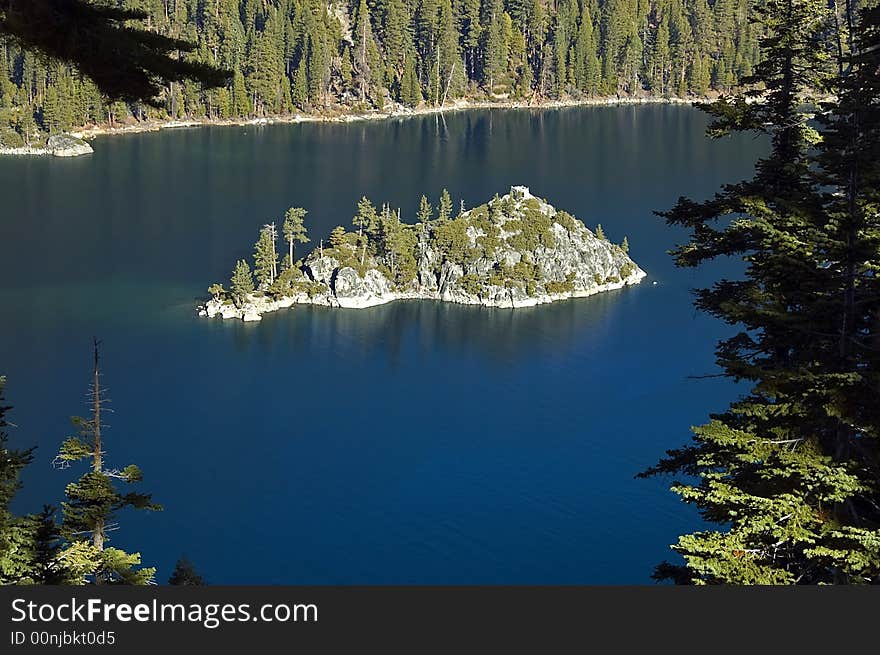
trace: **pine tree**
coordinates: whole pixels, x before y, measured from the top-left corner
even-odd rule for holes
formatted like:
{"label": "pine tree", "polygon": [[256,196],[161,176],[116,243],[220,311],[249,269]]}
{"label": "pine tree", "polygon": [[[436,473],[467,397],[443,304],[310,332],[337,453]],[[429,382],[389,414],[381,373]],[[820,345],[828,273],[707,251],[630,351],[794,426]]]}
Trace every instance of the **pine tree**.
{"label": "pine tree", "polygon": [[501,1],[497,0],[491,3],[486,19],[485,39],[484,52],[483,83],[490,94],[494,93],[494,88],[497,80],[506,72],[508,64],[508,44],[505,38],[503,12]]}
{"label": "pine tree", "polygon": [[427,224],[432,218],[433,214],[433,210],[426,196],[422,194],[417,215],[417,221],[421,224]]}
{"label": "pine tree", "polygon": [[250,267],[245,260],[238,260],[232,274],[230,282],[230,288],[233,300],[237,307],[241,307],[246,301],[249,294],[253,293],[254,289],[254,282]]}
{"label": "pine tree", "polygon": [[358,240],[362,250],[360,259],[361,265],[364,265],[368,239],[364,232],[368,234],[374,231],[378,223],[378,218],[375,207],[366,197],[362,197],[357,206],[357,212],[353,219],[353,225],[358,228]]}
{"label": "pine tree", "polygon": [[283,235],[289,246],[289,251],[286,266],[289,268],[293,267],[295,262],[294,253],[294,242],[308,243],[309,239],[307,235],[307,230],[304,224],[304,218],[308,211],[298,207],[291,207],[286,213],[282,228]]}
{"label": "pine tree", "polygon": [[267,287],[273,283],[277,273],[277,261],[278,259],[275,244],[277,239],[277,234],[274,223],[264,225],[260,232],[258,240],[255,245],[254,250],[254,272],[257,282],[260,287]]}
{"label": "pine tree", "polygon": [[353,29],[354,47],[354,67],[357,79],[357,86],[361,102],[365,102],[369,89],[372,84],[375,73],[372,66],[373,60],[373,52],[376,48],[373,35],[369,10],[365,0],[360,0]]}
{"label": "pine tree", "polygon": [[836,85],[840,100],[823,117],[826,134],[818,148],[805,99],[826,84],[824,40],[828,32],[824,2],[769,0],[761,11],[764,59],[755,66],[752,83],[764,86],[763,102],[748,102],[758,91],[720,101],[710,108],[716,119],[712,135],[741,129],[768,133],[772,152],[758,163],[754,179],[727,187],[707,203],[682,200],[666,216],[669,223],[689,227],[693,238],[674,252],[678,265],[694,266],[719,256],[742,256],[747,264],[744,280],[723,280],[697,293],[697,307],[743,329],[717,346],[718,362],[726,376],[749,383],[749,392],[695,431],[692,443],[673,452],[645,474],[684,474],[688,478],[672,487],[685,501],[696,505],[706,520],[720,527],[682,536],[673,549],[684,557],[684,565],[663,563],[654,575],[687,583],[880,583],[880,525],[877,439],[880,429],[876,398],[880,364],[876,348],[880,302],[876,279],[880,236],[876,208],[876,131],[878,40],[876,22],[866,20],[851,58],[841,56]]}
{"label": "pine tree", "polygon": [[601,225],[602,224],[598,224],[595,231],[595,235],[598,239],[603,240],[607,240],[607,238]]}
{"label": "pine tree", "polygon": [[232,114],[238,117],[243,117],[251,115],[253,110],[249,96],[246,89],[245,80],[242,71],[237,69],[233,77],[232,92]]}
{"label": "pine tree", "polygon": [[465,55],[465,62],[468,78],[474,79],[482,28],[480,21],[480,0],[459,0],[455,5],[455,14],[461,47]]}
{"label": "pine tree", "polygon": [[155,568],[135,568],[140,562],[139,554],[129,554],[115,548],[107,547],[108,533],[116,528],[114,519],[118,511],[128,508],[157,511],[163,508],[153,502],[150,495],[131,491],[123,493],[117,489],[117,481],[127,484],[142,482],[142,473],[136,465],[130,464],[121,469],[107,468],[102,418],[107,400],[102,386],[99,362],[99,342],[95,339],[93,379],[89,394],[92,410],[90,418],[73,417],[72,421],[77,430],[77,435],[68,437],[63,441],[55,461],[60,468],[68,468],[73,462],[87,461],[90,469],[76,481],[67,485],[65,492],[67,500],[62,503],[63,518],[62,533],[68,540],[86,547],[96,566],[86,576],[96,583],[148,584],[153,578]]}
{"label": "pine tree", "polygon": [[64,544],[61,528],[55,520],[56,508],[46,505],[39,514],[32,518],[34,527],[33,534],[32,559],[28,568],[27,582],[31,584],[48,585],[76,584],[79,580],[64,564],[63,556]]}
{"label": "pine tree", "polygon": [[42,111],[42,120],[43,128],[52,135],[59,130],[61,121],[60,114],[59,100],[56,87],[54,85],[47,88],[43,102]]}
{"label": "pine tree", "polygon": [[406,105],[412,107],[416,107],[422,102],[423,98],[415,67],[415,56],[407,57],[405,65],[404,72],[400,82],[400,100]]}
{"label": "pine tree", "polygon": [[0,584],[14,584],[27,575],[30,569],[30,560],[21,545],[31,538],[32,530],[18,518],[14,517],[10,509],[10,502],[21,486],[20,479],[21,470],[33,460],[33,448],[26,450],[13,450],[8,447],[9,436],[6,430],[10,425],[6,417],[11,407],[4,404],[5,377],[0,376]]}
{"label": "pine tree", "polygon": [[186,557],[181,557],[176,563],[175,567],[167,583],[172,586],[203,586],[205,583],[203,577],[197,573],[192,563]]}
{"label": "pine tree", "polygon": [[452,215],[452,201],[448,191],[445,187],[442,191],[438,207],[438,220],[442,222],[450,219]]}
{"label": "pine tree", "polygon": [[458,35],[456,31],[451,0],[439,0],[438,20],[437,29],[437,60],[439,83],[434,103],[440,105],[444,104],[448,97],[455,97],[463,90],[464,66],[460,56]]}
{"label": "pine tree", "polygon": [[291,94],[293,103],[301,109],[306,109],[308,105],[308,87],[305,61],[301,61],[296,70]]}
{"label": "pine tree", "polygon": [[345,229],[341,226],[336,226],[331,232],[329,238],[330,246],[335,249],[341,249],[347,245]]}

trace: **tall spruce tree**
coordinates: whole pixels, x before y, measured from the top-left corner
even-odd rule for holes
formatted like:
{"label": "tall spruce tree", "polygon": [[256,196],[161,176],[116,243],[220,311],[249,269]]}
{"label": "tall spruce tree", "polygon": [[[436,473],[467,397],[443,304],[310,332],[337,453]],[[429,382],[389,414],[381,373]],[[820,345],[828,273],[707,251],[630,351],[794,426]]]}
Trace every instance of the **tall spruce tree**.
{"label": "tall spruce tree", "polygon": [[[97,584],[147,584],[153,580],[155,568],[136,568],[140,563],[140,554],[129,554],[115,548],[107,547],[110,532],[118,528],[114,520],[118,512],[125,509],[162,510],[161,506],[153,502],[150,495],[131,491],[124,493],[117,488],[117,483],[134,484],[142,481],[142,473],[136,465],[130,464],[121,469],[109,468],[105,461],[103,414],[107,400],[101,381],[99,350],[99,342],[95,339],[93,379],[89,392],[91,414],[89,418],[73,417],[72,421],[78,433],[64,440],[55,461],[60,468],[65,469],[75,462],[86,461],[89,469],[78,480],[67,485],[65,492],[67,500],[62,503],[63,519],[61,532],[73,545],[67,549],[78,559],[87,561],[90,567],[83,575],[84,581],[92,581]],[[64,561],[66,553],[60,553],[59,558]]]}
{"label": "tall spruce tree", "polygon": [[230,290],[233,301],[237,307],[241,307],[247,299],[247,296],[254,291],[254,281],[252,273],[247,261],[243,260],[238,260],[232,274],[230,281]]}
{"label": "tall spruce tree", "polygon": [[771,153],[758,162],[753,180],[728,186],[712,200],[700,203],[683,199],[665,216],[670,224],[689,227],[693,238],[673,253],[679,266],[695,266],[719,256],[741,256],[747,265],[743,280],[723,280],[697,293],[696,306],[742,330],[717,346],[717,362],[726,376],[750,384],[747,393],[694,432],[692,444],[674,451],[645,474],[686,474],[672,489],[718,527],[681,536],[673,549],[684,557],[684,564],[661,563],[654,576],[684,583],[782,584],[880,582],[880,560],[877,391],[880,362],[872,345],[877,339],[880,303],[875,276],[880,262],[877,245],[876,172],[877,132],[870,126],[876,118],[878,46],[874,16],[859,23],[860,38],[836,76],[840,100],[826,109],[826,135],[816,151],[817,134],[809,123],[809,94],[826,84],[827,34],[833,31],[825,4],[811,0],[771,0],[761,9],[763,58],[754,71],[755,91],[711,105],[713,136],[748,129],[770,135]]}
{"label": "tall spruce tree", "polygon": [[357,210],[352,222],[358,229],[358,240],[361,247],[361,255],[360,260],[362,266],[364,264],[368,243],[368,235],[376,230],[379,220],[375,207],[369,199],[364,196],[358,201]]}
{"label": "tall spruce tree", "polygon": [[25,450],[15,450],[8,447],[9,436],[7,430],[10,425],[7,418],[8,413],[12,408],[4,403],[6,377],[0,376],[0,584],[16,583],[29,573],[31,559],[28,545],[32,538],[32,527],[27,521],[13,515],[9,506],[12,499],[21,486],[20,479],[21,470],[33,460],[33,448]]}
{"label": "tall spruce tree", "polygon": [[202,576],[196,571],[194,566],[190,560],[185,557],[181,557],[177,562],[173,571],[167,583],[172,586],[203,586],[205,582]]}
{"label": "tall spruce tree", "polygon": [[299,207],[291,207],[286,213],[282,228],[282,232],[289,248],[288,256],[285,264],[287,268],[293,267],[295,262],[294,254],[295,248],[295,242],[302,243],[308,243],[309,239],[307,234],[307,230],[304,224],[304,218],[308,211]]}
{"label": "tall spruce tree", "polygon": [[260,231],[259,237],[254,247],[254,273],[258,283],[261,286],[268,286],[272,284],[277,276],[277,259],[276,245],[277,235],[275,223],[264,225]]}

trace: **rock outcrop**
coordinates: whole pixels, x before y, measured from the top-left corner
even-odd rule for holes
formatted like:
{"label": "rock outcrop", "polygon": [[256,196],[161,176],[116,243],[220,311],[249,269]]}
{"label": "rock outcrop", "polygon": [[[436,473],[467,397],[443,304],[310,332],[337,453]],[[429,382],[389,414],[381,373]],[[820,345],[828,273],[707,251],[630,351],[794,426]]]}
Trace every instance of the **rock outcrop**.
{"label": "rock outcrop", "polygon": [[49,137],[46,148],[53,156],[60,157],[71,157],[94,153],[91,145],[85,141],[69,135],[54,135]]}
{"label": "rock outcrop", "polygon": [[25,146],[17,147],[0,147],[0,154],[15,155],[50,155],[58,157],[73,157],[94,153],[93,149],[90,144],[83,140],[69,135],[60,135],[50,135],[44,147]]}
{"label": "rock outcrop", "polygon": [[302,303],[348,308],[363,308],[401,299],[424,299],[498,307],[527,307],[568,298],[582,297],[638,283],[647,275],[629,256],[625,248],[594,234],[579,220],[531,194],[526,186],[513,186],[508,194],[446,220],[434,220],[413,226],[401,224],[392,213],[386,213],[382,226],[383,240],[365,246],[356,233],[338,236],[333,247],[314,250],[298,268],[287,272],[272,285],[235,302],[219,297],[200,307],[200,315],[257,320],[264,313]]}

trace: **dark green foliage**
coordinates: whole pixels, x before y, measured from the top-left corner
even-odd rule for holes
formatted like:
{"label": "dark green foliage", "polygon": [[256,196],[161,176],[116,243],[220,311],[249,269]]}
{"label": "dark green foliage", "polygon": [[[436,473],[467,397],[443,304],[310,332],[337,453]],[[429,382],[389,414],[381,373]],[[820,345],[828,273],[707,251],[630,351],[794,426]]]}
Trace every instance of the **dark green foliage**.
{"label": "dark green foliage", "polygon": [[30,559],[25,545],[32,533],[30,527],[12,515],[8,505],[21,486],[20,479],[21,470],[33,460],[33,449],[21,450],[13,450],[8,447],[8,434],[6,429],[10,426],[6,416],[12,407],[4,404],[6,377],[0,376],[0,584],[15,582],[27,573]]}
{"label": "dark green foliage", "polygon": [[27,581],[32,584],[55,585],[77,583],[70,570],[64,565],[62,555],[64,543],[60,527],[55,519],[56,509],[46,504],[38,515],[29,518],[33,526],[33,545],[31,551],[31,561],[28,568]]}
{"label": "dark green foliage", "polygon": [[219,86],[225,82],[227,74],[208,64],[172,56],[176,53],[193,51],[196,44],[132,26],[126,21],[148,18],[147,12],[95,3],[88,0],[0,0],[0,34],[6,34],[27,48],[34,49],[59,60],[75,64],[79,71],[90,77],[107,96],[134,102],[141,101],[159,104],[157,98],[162,90],[158,80],[178,81],[188,78],[197,79],[211,86]]}
{"label": "dark green foliage", "polygon": [[254,275],[260,288],[267,287],[273,283],[277,274],[277,267],[278,259],[276,249],[277,232],[274,224],[267,224],[261,229],[258,240],[254,247]]}
{"label": "dark green foliage", "polygon": [[438,220],[442,222],[451,218],[452,216],[452,201],[448,190],[444,188],[442,191],[438,206]]}
{"label": "dark green foliage", "polygon": [[310,240],[307,234],[307,230],[304,224],[304,219],[308,211],[298,207],[291,207],[286,213],[282,228],[282,233],[289,246],[288,256],[285,262],[287,269],[295,265],[295,243],[308,243]]}
{"label": "dark green foliage", "polygon": [[237,306],[241,306],[245,301],[248,295],[254,291],[254,280],[249,266],[245,260],[238,260],[234,269],[230,282],[230,287],[233,300]]}
{"label": "dark green foliage", "polygon": [[168,584],[174,586],[203,586],[205,583],[202,576],[198,574],[190,560],[185,557],[181,557],[177,562],[174,570],[168,580]]}
{"label": "dark green foliage", "polygon": [[[689,228],[692,239],[674,252],[678,265],[695,266],[719,256],[741,256],[747,264],[743,279],[721,281],[697,292],[697,306],[741,330],[717,346],[717,362],[726,376],[748,384],[748,392],[694,431],[692,443],[674,451],[646,473],[682,475],[672,488],[686,502],[694,504],[715,528],[681,536],[673,549],[684,557],[684,564],[663,563],[655,572],[656,578],[702,584],[880,583],[880,414],[876,391],[880,386],[880,212],[878,154],[880,139],[880,87],[876,73],[880,64],[880,42],[876,9],[857,17],[851,4],[844,8],[845,30],[818,0],[767,0],[761,11],[763,59],[755,68],[753,81],[767,90],[761,102],[749,102],[757,93],[723,99],[707,109],[715,116],[712,135],[748,130],[769,134],[771,153],[758,162],[754,179],[726,187],[710,201],[698,203],[683,198],[666,216],[669,223]],[[822,106],[819,123],[821,141],[810,123],[811,108],[805,103],[815,89],[829,89],[836,98]]]}

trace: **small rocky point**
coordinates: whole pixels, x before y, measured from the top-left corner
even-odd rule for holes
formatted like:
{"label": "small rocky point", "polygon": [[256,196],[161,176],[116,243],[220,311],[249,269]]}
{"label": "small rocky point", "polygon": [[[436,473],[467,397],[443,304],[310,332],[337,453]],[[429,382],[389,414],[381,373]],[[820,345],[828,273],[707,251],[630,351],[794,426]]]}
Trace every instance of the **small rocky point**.
{"label": "small rocky point", "polygon": [[13,155],[50,155],[58,157],[72,157],[90,154],[94,152],[90,144],[82,139],[66,134],[57,134],[49,137],[44,147],[25,146],[17,147],[0,147],[0,154]]}

